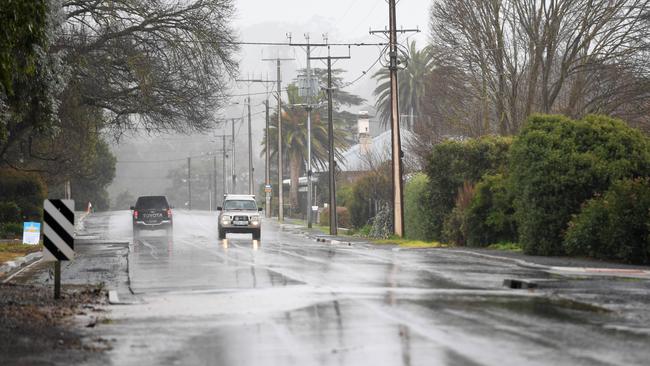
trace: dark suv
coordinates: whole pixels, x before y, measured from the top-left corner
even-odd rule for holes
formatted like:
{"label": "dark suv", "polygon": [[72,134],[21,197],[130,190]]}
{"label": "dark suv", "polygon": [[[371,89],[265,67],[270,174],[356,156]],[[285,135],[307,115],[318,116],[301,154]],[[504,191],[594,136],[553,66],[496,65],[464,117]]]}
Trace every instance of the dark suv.
{"label": "dark suv", "polygon": [[170,206],[165,196],[142,196],[137,199],[136,205],[131,207],[132,212],[133,232],[134,236],[138,235],[140,230],[150,230],[165,229],[169,236],[172,232],[173,225],[172,216],[172,206]]}

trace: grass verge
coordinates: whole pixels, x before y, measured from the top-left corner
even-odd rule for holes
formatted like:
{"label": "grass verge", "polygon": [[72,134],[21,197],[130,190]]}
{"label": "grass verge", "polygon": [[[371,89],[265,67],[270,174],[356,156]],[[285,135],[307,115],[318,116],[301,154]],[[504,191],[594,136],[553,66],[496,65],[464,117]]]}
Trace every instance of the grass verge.
{"label": "grass verge", "polygon": [[508,242],[500,242],[502,243],[497,243],[489,245],[487,248],[488,249],[504,251],[521,252],[523,251],[523,247],[518,243]]}
{"label": "grass verge", "polygon": [[0,244],[0,264],[28,254],[42,250],[42,245],[28,245],[20,243],[11,243],[7,244]]}
{"label": "grass verge", "polygon": [[[284,221],[295,225],[305,226],[306,228],[307,224],[307,221],[303,219],[300,219],[288,218]],[[329,226],[327,226],[321,225],[314,222],[312,224],[312,228],[318,230],[324,234],[329,234]],[[349,233],[350,229],[345,229],[339,228],[339,232],[338,235],[343,236],[351,235]]]}
{"label": "grass verge", "polygon": [[447,244],[434,241],[429,242],[418,240],[413,240],[401,238],[393,237],[395,238],[381,239],[369,239],[372,243],[379,244],[393,244],[397,245],[401,247],[410,248],[447,248],[451,246]]}

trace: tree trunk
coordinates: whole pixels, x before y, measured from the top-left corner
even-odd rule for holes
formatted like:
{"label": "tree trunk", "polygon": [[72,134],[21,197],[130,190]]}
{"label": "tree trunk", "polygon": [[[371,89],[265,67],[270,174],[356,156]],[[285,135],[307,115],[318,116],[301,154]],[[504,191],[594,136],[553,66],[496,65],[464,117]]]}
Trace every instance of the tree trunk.
{"label": "tree trunk", "polygon": [[301,158],[298,154],[292,154],[290,158],[290,181],[291,179],[290,187],[290,203],[292,208],[292,212],[300,212],[300,208],[299,204],[298,195],[299,179],[301,164],[302,163]]}

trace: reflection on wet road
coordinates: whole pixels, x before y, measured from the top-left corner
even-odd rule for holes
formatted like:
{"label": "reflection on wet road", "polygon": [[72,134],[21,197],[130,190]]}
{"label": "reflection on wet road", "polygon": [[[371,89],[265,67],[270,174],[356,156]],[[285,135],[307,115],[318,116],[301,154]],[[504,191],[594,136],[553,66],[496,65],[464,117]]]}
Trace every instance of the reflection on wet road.
{"label": "reflection on wet road", "polygon": [[211,213],[177,211],[173,236],[168,238],[163,231],[144,232],[136,241],[132,239],[128,211],[94,215],[86,225],[95,226],[106,240],[130,240],[129,271],[130,285],[139,303],[111,307],[111,323],[101,328],[104,337],[115,340],[110,356],[114,365],[168,364],[173,365],[481,365],[563,364],[570,365],[647,364],[649,335],[637,332],[616,330],[609,326],[620,321],[621,314],[597,311],[542,291],[533,292],[504,289],[501,285],[504,278],[549,278],[544,273],[488,259],[479,259],[448,251],[424,250],[400,250],[362,245],[334,245],[316,242],[301,235],[295,227],[281,226],[270,220],[263,223],[262,241],[254,242],[249,235],[229,235],[227,240],[217,240],[216,216]]}

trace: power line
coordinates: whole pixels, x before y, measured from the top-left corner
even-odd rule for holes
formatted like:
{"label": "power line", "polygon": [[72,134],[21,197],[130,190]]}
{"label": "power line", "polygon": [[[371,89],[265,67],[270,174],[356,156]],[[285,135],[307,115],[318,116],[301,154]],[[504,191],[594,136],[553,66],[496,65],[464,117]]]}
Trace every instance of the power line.
{"label": "power line", "polygon": [[205,158],[213,156],[210,154],[198,154],[200,155],[185,156],[187,157],[171,159],[151,160],[119,160],[115,162],[118,164],[141,164],[160,163],[175,162],[182,161],[186,161],[188,157],[191,158]]}
{"label": "power line", "polygon": [[[253,41],[217,41],[180,39],[173,42],[192,43],[196,43],[220,45],[246,45],[269,46],[292,46],[287,42],[273,42],[263,41],[259,42]],[[344,42],[338,43],[330,43],[314,44],[314,46],[325,46],[329,45],[334,46],[362,47],[369,46],[384,46],[388,43],[378,43],[356,42],[352,42],[348,43]],[[81,37],[98,39],[102,37],[98,35],[82,34],[77,34],[63,33],[62,36],[69,37]]]}
{"label": "power line", "polygon": [[[251,96],[256,95],[267,95],[272,93],[266,92],[255,92],[257,93],[252,93],[236,94],[228,95],[228,97],[243,97],[251,95]],[[283,90],[282,88],[282,92],[286,92],[288,88],[284,88]]]}
{"label": "power line", "polygon": [[343,85],[341,88],[345,88],[350,86],[352,85],[367,75],[368,72],[380,61],[383,56],[384,49],[382,51],[377,59],[364,71],[362,71],[362,74],[355,79]]}

